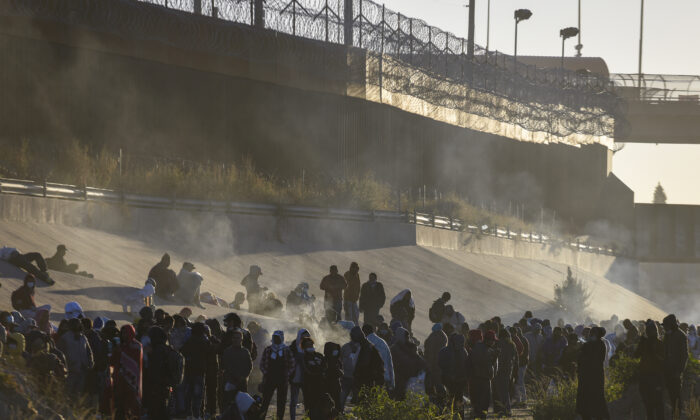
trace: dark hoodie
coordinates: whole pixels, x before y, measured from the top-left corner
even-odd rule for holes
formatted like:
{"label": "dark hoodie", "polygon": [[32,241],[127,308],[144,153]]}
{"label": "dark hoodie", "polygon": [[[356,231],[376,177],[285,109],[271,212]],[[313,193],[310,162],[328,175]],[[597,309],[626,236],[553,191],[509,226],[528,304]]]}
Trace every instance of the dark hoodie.
{"label": "dark hoodie", "polygon": [[666,330],[663,341],[664,345],[664,366],[665,374],[672,377],[680,377],[685,370],[688,360],[688,343],[687,336],[679,328],[676,316],[672,314],[663,319],[663,325]]}
{"label": "dark hoodie", "polygon": [[639,371],[641,375],[660,377],[663,375],[664,367],[664,345],[658,337],[658,330],[655,322],[648,319],[645,325],[646,336],[641,337],[634,356],[640,358]]}
{"label": "dark hoodie", "polygon": [[354,326],[350,333],[351,341],[360,344],[360,349],[353,376],[353,395],[359,395],[359,391],[364,387],[372,387],[384,384],[384,363],[378,351],[367,339],[360,326]]}
{"label": "dark hoodie", "polygon": [[145,383],[145,387],[148,391],[149,397],[157,399],[167,398],[169,394],[169,388],[168,379],[170,375],[168,363],[168,359],[169,349],[166,343],[168,337],[161,327],[155,326],[149,329],[148,333],[151,343],[151,350],[147,372],[144,376]]}
{"label": "dark hoodie", "polygon": [[341,347],[339,344],[331,342],[327,342],[324,346],[324,372],[325,376],[324,381],[324,388],[331,397],[336,407],[340,407],[340,395],[341,387],[340,382],[343,375],[343,368],[340,353]]}
{"label": "dark hoodie", "polygon": [[417,376],[426,366],[425,362],[419,354],[418,356],[417,346],[409,340],[409,332],[400,326],[396,331],[396,342],[391,348],[391,353],[395,371],[396,397],[402,399],[405,397],[406,387],[410,378]]}
{"label": "dark hoodie", "polygon": [[448,345],[441,350],[439,354],[439,363],[442,376],[442,381],[449,389],[466,386],[467,383],[472,374],[471,370],[471,366],[467,352],[465,348],[465,339],[463,335],[454,332],[449,338]]}
{"label": "dark hoodie", "polygon": [[35,284],[36,280],[32,275],[26,275],[24,279],[23,285],[17,289],[12,293],[12,305],[15,310],[20,311],[24,310],[28,310],[36,308],[36,304],[34,299],[35,293],[35,287],[29,287],[28,284],[30,282]]}

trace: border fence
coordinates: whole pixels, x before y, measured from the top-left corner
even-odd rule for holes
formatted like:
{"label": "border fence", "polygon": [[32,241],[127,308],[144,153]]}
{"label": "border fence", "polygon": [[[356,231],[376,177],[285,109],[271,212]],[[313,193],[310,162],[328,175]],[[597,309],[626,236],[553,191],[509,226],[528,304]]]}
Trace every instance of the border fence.
{"label": "border fence", "polygon": [[215,212],[264,216],[306,218],[315,219],[330,219],[363,222],[374,222],[378,221],[400,223],[407,223],[454,231],[464,231],[480,235],[532,243],[549,244],[585,252],[607,255],[621,255],[618,251],[609,247],[576,240],[560,238],[545,233],[516,231],[507,227],[472,224],[464,220],[427,213],[377,210],[338,209],[281,204],[266,204],[258,203],[158,197],[134,194],[113,190],[54,183],[0,178],[0,194],[9,194],[80,201],[90,201],[124,205],[136,207],[171,210]]}
{"label": "border fence", "polygon": [[[286,45],[290,41],[277,35],[284,34],[316,41],[331,47],[340,45],[358,48],[366,52],[367,62],[362,82],[385,91],[420,99],[430,104],[516,125],[530,131],[565,136],[576,133],[593,136],[613,136],[615,118],[622,118],[623,102],[615,92],[609,79],[591,73],[542,68],[517,62],[509,55],[475,46],[472,56],[468,41],[414,18],[407,17],[370,0],[101,0],[9,0],[10,7],[0,6],[0,12],[42,19],[58,20],[70,25],[85,26],[101,32],[110,32],[146,40],[156,39],[166,43],[198,50],[263,59],[250,53],[257,39],[240,40],[241,28],[252,28],[256,37],[264,36]],[[332,73],[337,71],[322,64],[316,66],[318,72]]]}

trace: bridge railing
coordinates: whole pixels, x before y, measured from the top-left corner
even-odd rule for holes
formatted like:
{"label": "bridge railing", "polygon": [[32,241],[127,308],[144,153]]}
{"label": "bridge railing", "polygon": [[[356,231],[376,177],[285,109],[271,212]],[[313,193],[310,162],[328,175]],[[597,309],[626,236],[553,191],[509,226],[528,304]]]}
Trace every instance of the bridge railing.
{"label": "bridge railing", "polygon": [[637,100],[645,102],[688,102],[700,104],[700,75],[679,75],[641,74],[631,74],[612,74],[610,77],[615,86],[615,90],[622,96],[629,100]]}
{"label": "bridge railing", "polygon": [[414,211],[398,212],[382,210],[364,210],[327,208],[285,204],[274,204],[209,200],[199,200],[175,197],[171,198],[133,194],[120,191],[47,182],[0,178],[0,193],[81,201],[90,201],[121,204],[136,207],[172,210],[216,212],[265,216],[307,218],[314,219],[329,219],[364,222],[373,222],[378,221],[413,224],[454,231],[464,231],[479,235],[518,241],[546,244],[586,252],[608,255],[619,255],[619,251],[607,246],[536,232],[525,232],[504,226],[469,223],[461,219]]}

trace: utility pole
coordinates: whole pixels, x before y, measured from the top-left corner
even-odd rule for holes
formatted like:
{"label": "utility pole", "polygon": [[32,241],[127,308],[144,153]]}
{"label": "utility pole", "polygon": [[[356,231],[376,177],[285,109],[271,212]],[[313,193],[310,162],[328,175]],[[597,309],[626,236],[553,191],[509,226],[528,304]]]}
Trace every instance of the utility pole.
{"label": "utility pole", "polygon": [[490,42],[490,8],[491,0],[488,0],[487,7],[487,33],[486,48],[486,52],[490,51],[489,50]]}
{"label": "utility pole", "polygon": [[576,56],[581,58],[582,54],[581,51],[583,47],[582,43],[581,42],[581,0],[578,0],[578,27],[579,31],[578,36],[578,43],[575,48],[576,48],[577,52]]}
{"label": "utility pole", "polygon": [[638,87],[640,99],[642,94],[641,90],[642,86],[642,68],[643,46],[643,39],[644,17],[644,8],[645,0],[641,0],[640,25],[639,53],[638,72]]}
{"label": "utility pole", "polygon": [[469,6],[468,4],[469,12],[469,16],[468,39],[468,45],[467,56],[471,61],[474,57],[474,42],[475,20],[475,12],[476,0],[469,0]]}

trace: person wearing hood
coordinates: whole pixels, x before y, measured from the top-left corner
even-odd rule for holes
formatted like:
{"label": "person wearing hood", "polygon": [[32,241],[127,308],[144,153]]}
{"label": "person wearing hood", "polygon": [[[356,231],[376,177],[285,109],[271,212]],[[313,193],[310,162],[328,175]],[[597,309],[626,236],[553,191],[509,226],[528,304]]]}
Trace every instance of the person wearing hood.
{"label": "person wearing hood", "polygon": [[500,330],[498,343],[496,344],[498,355],[498,369],[494,379],[494,410],[498,416],[511,416],[511,395],[510,393],[512,373],[518,369],[518,356],[517,349],[508,330],[504,328]]}
{"label": "person wearing hood", "polygon": [[315,350],[315,344],[309,336],[302,339],[303,359],[304,382],[302,386],[303,390],[305,410],[311,419],[318,419],[317,414],[324,391],[324,364],[325,366],[324,356]]}
{"label": "person wearing hood", "polygon": [[393,390],[395,387],[395,383],[393,361],[390,348],[387,342],[376,334],[376,328],[370,324],[363,325],[362,330],[368,340],[377,350],[384,364],[384,384],[389,390]]}
{"label": "person wearing hood", "polygon": [[198,322],[192,326],[191,336],[185,343],[181,349],[181,353],[185,360],[184,378],[183,383],[185,387],[185,409],[186,415],[196,418],[201,418],[204,413],[203,407],[204,399],[204,385],[205,377],[210,360],[211,353],[211,344],[205,334],[205,324]]}
{"label": "person wearing hood", "polygon": [[648,420],[660,420],[664,418],[663,388],[664,374],[664,346],[662,342],[658,337],[658,331],[655,321],[648,319],[645,324],[645,335],[641,336],[634,355],[635,358],[640,358],[639,367],[639,389],[645,408]]}
{"label": "person wearing hood", "polygon": [[455,310],[452,305],[446,305],[443,313],[443,317],[440,324],[444,325],[449,324],[453,327],[454,331],[460,331],[462,324],[465,323],[465,319],[463,315]]}
{"label": "person wearing hood", "polygon": [[242,346],[248,350],[253,361],[257,360],[258,352],[257,346],[250,332],[242,326],[242,321],[239,315],[235,313],[228,313],[223,319],[226,332],[222,340],[223,349],[231,345],[231,331],[240,331],[243,335],[243,339]]}
{"label": "person wearing hood", "polygon": [[559,327],[555,327],[551,336],[546,338],[543,344],[542,351],[543,361],[543,365],[546,373],[553,374],[558,366],[563,352],[567,345],[567,340],[563,335],[563,330]]}
{"label": "person wearing hood", "polygon": [[465,340],[463,335],[458,333],[453,333],[449,338],[447,345],[439,351],[438,358],[438,363],[440,382],[446,388],[447,394],[446,402],[453,412],[458,415],[460,419],[464,419],[464,397],[467,391],[469,378],[473,375],[469,356],[465,348]]}
{"label": "person wearing hood", "polygon": [[[352,340],[354,327],[350,334],[350,341],[344,344],[341,348],[341,361],[343,368],[343,375],[341,379],[341,392],[340,403],[338,406],[339,411],[343,411],[348,397],[353,393],[354,375],[358,358],[361,348],[362,339],[357,334],[357,340]],[[352,401],[357,402],[358,395],[352,394]]]}
{"label": "person wearing hood", "polygon": [[542,349],[545,339],[542,333],[542,326],[538,323],[531,326],[531,330],[524,335],[529,344],[529,361],[531,369],[536,373],[540,373],[542,364],[541,359]]}
{"label": "person wearing hood", "polygon": [[83,309],[79,303],[74,301],[66,303],[64,307],[65,317],[66,320],[74,319],[78,318],[79,319],[84,317]]}
{"label": "person wearing hood", "polygon": [[686,368],[688,361],[688,339],[684,332],[679,328],[677,319],[673,313],[664,318],[662,324],[665,331],[663,340],[664,348],[664,374],[666,387],[672,408],[672,418],[679,416],[682,409],[681,398],[681,394],[683,374]]}
{"label": "person wearing hood", "polygon": [[409,338],[409,332],[406,328],[399,327],[396,332],[396,340],[395,344],[391,346],[392,359],[394,363],[395,373],[395,380],[396,386],[394,390],[394,398],[398,400],[404,400],[409,379],[419,375],[421,371],[425,370],[426,365],[424,360],[418,353],[417,346]]}
{"label": "person wearing hood", "polygon": [[378,327],[381,323],[379,320],[379,314],[386,301],[386,297],[383,284],[378,281],[376,273],[370,273],[368,281],[362,285],[360,292],[359,305],[359,310],[364,313],[364,323]]}
{"label": "person wearing hood", "polygon": [[307,329],[301,328],[297,333],[296,339],[292,341],[290,348],[295,361],[295,369],[293,374],[290,379],[290,419],[293,420],[296,418],[296,410],[298,402],[299,393],[302,389],[304,378],[304,370],[303,366],[304,360],[304,351],[302,347],[302,339],[312,337]]}
{"label": "person wearing hood", "polygon": [[284,416],[287,395],[288,383],[290,379],[294,374],[295,368],[295,360],[291,349],[284,344],[284,332],[280,330],[273,332],[271,345],[266,347],[263,351],[260,363],[260,369],[263,375],[262,389],[263,397],[262,411],[266,414],[275,391],[277,396],[277,406],[276,419],[281,420]]}
{"label": "person wearing hood", "polygon": [[337,266],[334,265],[330,267],[330,273],[323,278],[320,284],[320,289],[325,292],[325,309],[333,309],[338,315],[342,313],[343,299],[343,293],[348,285],[344,277],[339,274]]}
{"label": "person wearing hood", "polygon": [[431,306],[429,310],[429,318],[431,322],[438,323],[442,323],[445,314],[446,304],[451,300],[451,294],[448,292],[443,292],[440,298],[436,299]]}
{"label": "person wearing hood", "polygon": [[440,363],[440,356],[441,352],[448,344],[448,337],[444,332],[440,323],[435,323],[432,328],[432,331],[426,339],[424,343],[424,351],[426,366],[425,389],[428,396],[435,402],[440,402],[444,393],[444,388],[442,378],[443,375]]}
{"label": "person wearing hood", "polygon": [[342,347],[338,344],[333,342],[326,342],[324,346],[324,365],[323,369],[324,373],[324,389],[330,397],[332,399],[334,407],[337,408],[341,406],[341,380],[343,376],[343,366],[340,352]]}
{"label": "person wearing hood", "polygon": [[180,271],[177,277],[178,287],[174,295],[177,300],[181,303],[189,305],[193,305],[198,307],[204,309],[200,301],[200,290],[203,279],[202,275],[198,272],[194,271],[196,266],[189,262],[184,262]]}
{"label": "person wearing hood", "polygon": [[112,359],[112,365],[114,369],[114,394],[115,420],[123,420],[135,418],[140,418],[142,410],[142,388],[143,366],[143,352],[142,345],[136,339],[136,331],[133,325],[123,325],[120,331],[120,344],[113,350]]}
{"label": "person wearing hood", "polygon": [[470,380],[470,394],[472,405],[472,416],[475,418],[486,418],[488,412],[491,399],[491,388],[492,382],[498,369],[498,354],[495,347],[497,340],[495,332],[487,329],[484,340],[481,340],[482,334],[481,330],[472,330],[469,335],[475,342],[472,347],[470,355],[473,370],[473,374]]}
{"label": "person wearing hood", "polygon": [[401,326],[410,332],[412,331],[412,322],[415,317],[415,304],[412,298],[412,293],[408,288],[399,293],[391,300],[390,307],[390,312],[393,320],[401,321]]}
{"label": "person wearing hood", "polygon": [[359,346],[359,350],[354,365],[352,385],[353,402],[359,402],[360,392],[363,388],[371,388],[375,386],[380,386],[384,384],[384,363],[377,349],[370,343],[360,327],[356,326],[350,332],[351,343]]}
{"label": "person wearing hood", "polygon": [[165,253],[162,257],[160,262],[157,263],[149,272],[147,278],[151,278],[155,280],[156,286],[156,295],[161,298],[171,300],[178,287],[177,275],[173,270],[169,268],[171,262],[169,254]]}
{"label": "person wearing hood", "polygon": [[604,393],[604,389],[605,377],[604,368],[606,349],[604,344],[601,340],[605,335],[605,329],[600,327],[593,327],[590,332],[589,341],[583,344],[578,361],[578,386],[576,404],[576,411],[584,419],[610,419]]}
{"label": "person wearing hood", "polygon": [[246,295],[248,302],[248,311],[252,313],[259,313],[262,302],[262,297],[263,291],[267,290],[266,288],[262,288],[259,283],[259,277],[263,275],[261,268],[256,265],[251,265],[249,268],[249,273],[242,279],[241,284],[246,290]]}
{"label": "person wearing hood", "polygon": [[24,318],[36,318],[37,313],[41,310],[45,310],[50,311],[51,307],[50,305],[44,305],[38,308],[35,302],[35,294],[36,278],[31,274],[26,274],[22,285],[11,294],[11,299],[12,307],[21,313]]}
{"label": "person wearing hood", "polygon": [[243,345],[243,333],[239,330],[230,331],[231,343],[223,352],[221,356],[221,368],[223,371],[224,393],[224,407],[228,406],[234,399],[236,394],[240,392],[247,392],[247,387],[248,378],[252,370],[253,365],[250,353]]}
{"label": "person wearing hood", "polygon": [[169,419],[169,415],[167,406],[170,396],[170,387],[167,380],[170,375],[168,363],[168,358],[171,350],[166,343],[168,337],[161,327],[157,326],[153,326],[148,331],[148,335],[150,339],[150,361],[144,376],[144,399],[145,407],[148,413],[148,418],[154,420],[165,420]]}
{"label": "person wearing hood", "polygon": [[346,282],[346,287],[344,293],[343,307],[345,312],[345,320],[353,322],[355,325],[359,325],[359,312],[358,301],[360,296],[361,286],[359,271],[359,266],[356,262],[352,262],[348,271],[343,275]]}
{"label": "person wearing hood", "polygon": [[73,397],[77,397],[85,391],[85,381],[89,371],[93,368],[94,364],[93,354],[88,341],[82,331],[82,325],[80,319],[74,318],[68,322],[69,332],[63,335],[60,339],[57,344],[58,349],[62,351],[66,358],[68,373],[66,380],[67,390]]}
{"label": "person wearing hood", "polygon": [[45,261],[41,254],[37,252],[33,252],[24,254],[20,253],[18,249],[9,247],[2,247],[0,250],[0,260],[4,260],[18,268],[22,269],[28,273],[50,285],[55,284],[54,280],[49,276],[47,266]]}

